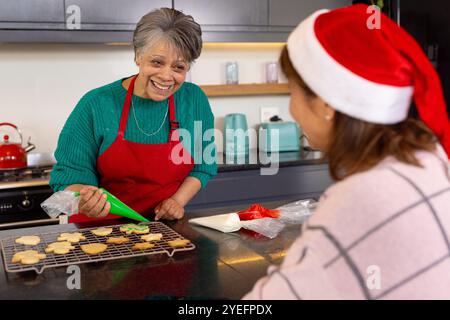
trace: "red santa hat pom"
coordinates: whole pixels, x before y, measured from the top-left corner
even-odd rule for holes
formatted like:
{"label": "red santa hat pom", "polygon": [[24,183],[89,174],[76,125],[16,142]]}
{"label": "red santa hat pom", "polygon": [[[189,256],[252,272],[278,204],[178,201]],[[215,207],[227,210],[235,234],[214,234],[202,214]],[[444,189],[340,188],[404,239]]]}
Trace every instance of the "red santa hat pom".
{"label": "red santa hat pom", "polygon": [[374,123],[385,124],[396,124],[406,119],[413,97],[422,121],[432,130],[440,140],[448,156],[450,157],[450,123],[440,81],[434,68],[416,41],[404,30],[383,14],[379,14],[379,29],[370,25],[375,12],[365,5],[355,5],[331,11],[325,10],[317,11],[301,23],[289,36],[287,44],[289,55],[295,69],[313,91],[333,108],[352,117]]}

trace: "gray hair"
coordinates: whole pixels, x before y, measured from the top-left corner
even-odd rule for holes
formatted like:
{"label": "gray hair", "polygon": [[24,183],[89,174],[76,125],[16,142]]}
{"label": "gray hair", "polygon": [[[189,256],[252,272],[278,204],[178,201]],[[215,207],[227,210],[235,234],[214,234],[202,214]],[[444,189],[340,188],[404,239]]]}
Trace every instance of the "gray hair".
{"label": "gray hair", "polygon": [[138,23],[134,32],[133,39],[133,44],[136,55],[144,51],[162,39],[166,40],[171,45],[190,63],[199,57],[202,49],[202,33],[200,25],[194,21],[193,17],[185,14],[177,10],[168,8],[161,8],[150,12],[143,16]]}

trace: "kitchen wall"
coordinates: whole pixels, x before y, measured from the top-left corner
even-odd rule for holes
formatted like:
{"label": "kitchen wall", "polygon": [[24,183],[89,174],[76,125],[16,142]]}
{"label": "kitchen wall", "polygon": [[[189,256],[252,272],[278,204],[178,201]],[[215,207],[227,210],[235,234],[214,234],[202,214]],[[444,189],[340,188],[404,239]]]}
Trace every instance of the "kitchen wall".
{"label": "kitchen wall", "polygon": [[[56,147],[58,136],[69,114],[83,94],[92,89],[133,74],[138,70],[133,61],[133,49],[127,46],[101,45],[25,44],[0,44],[0,91],[1,95],[0,106],[0,122],[11,122],[19,126],[22,130],[26,139],[30,136],[37,147],[34,152],[53,152]],[[226,61],[238,61],[241,83],[257,83],[264,82],[264,63],[277,60],[282,44],[207,44],[201,56],[193,66],[190,77],[195,84],[218,84],[226,82],[224,69]],[[210,102],[216,118],[215,127],[222,130],[224,116],[229,113],[239,112],[247,115],[249,127],[256,128],[260,120],[260,107],[279,107],[281,118],[292,121],[288,110],[289,96],[257,96],[255,97],[235,97],[211,98]],[[257,147],[257,142],[253,138],[250,142],[251,148]],[[222,141],[217,140],[218,150],[222,151]],[[281,82],[286,80],[281,77]]]}

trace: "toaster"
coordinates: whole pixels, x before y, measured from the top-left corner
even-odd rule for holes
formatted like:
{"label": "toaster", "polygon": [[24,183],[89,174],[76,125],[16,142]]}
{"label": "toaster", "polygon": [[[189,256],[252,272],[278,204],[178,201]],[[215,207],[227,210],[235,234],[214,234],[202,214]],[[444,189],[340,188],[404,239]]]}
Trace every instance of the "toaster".
{"label": "toaster", "polygon": [[262,123],[259,128],[259,149],[266,152],[275,152],[298,151],[300,150],[300,128],[296,122],[288,121],[278,121],[274,122],[270,122]]}

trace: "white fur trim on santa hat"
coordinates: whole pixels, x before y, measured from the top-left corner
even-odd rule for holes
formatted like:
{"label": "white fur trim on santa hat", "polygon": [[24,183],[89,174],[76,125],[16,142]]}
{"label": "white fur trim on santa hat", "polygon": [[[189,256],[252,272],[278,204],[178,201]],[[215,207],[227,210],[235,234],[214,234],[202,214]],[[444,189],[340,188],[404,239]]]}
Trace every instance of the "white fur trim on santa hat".
{"label": "white fur trim on santa hat", "polygon": [[294,67],[305,82],[314,92],[333,108],[349,116],[369,122],[383,124],[395,124],[406,119],[414,91],[412,86],[402,87],[380,84],[366,79],[356,74],[344,67],[328,54],[318,40],[314,31],[314,22],[319,15],[329,11],[321,10],[316,12],[301,23],[290,35],[287,42],[288,53]]}

